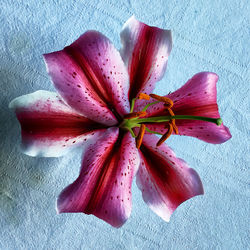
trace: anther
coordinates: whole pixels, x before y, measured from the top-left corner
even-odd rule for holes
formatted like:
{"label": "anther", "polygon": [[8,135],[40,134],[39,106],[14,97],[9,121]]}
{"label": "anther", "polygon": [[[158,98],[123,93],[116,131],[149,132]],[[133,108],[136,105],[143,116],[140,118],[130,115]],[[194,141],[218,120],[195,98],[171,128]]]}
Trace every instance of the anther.
{"label": "anther", "polygon": [[141,124],[139,132],[136,138],[136,147],[139,149],[142,143],[142,140],[145,133],[146,126],[143,124]]}
{"label": "anther", "polygon": [[[171,119],[170,122],[172,124],[174,132],[176,133],[174,134],[178,134],[178,129],[175,123],[175,119]],[[174,116],[175,115],[173,111],[169,108],[167,108],[168,111],[171,116]]]}
{"label": "anther", "polygon": [[173,111],[169,108],[167,108],[168,111],[171,116],[174,116],[175,115]]}
{"label": "anther", "polygon": [[150,96],[144,93],[140,93],[138,97],[139,100],[143,99],[146,100],[150,100]]}
{"label": "anther", "polygon": [[171,123],[173,127],[173,129],[176,135],[178,135],[178,129],[175,123],[175,120],[172,120],[172,123]]}
{"label": "anther", "polygon": [[164,107],[167,108],[171,108],[172,107],[170,103],[166,104],[168,103],[164,103]]}
{"label": "anther", "polygon": [[161,96],[154,94],[150,94],[149,96],[161,102],[163,102],[168,105],[168,106],[170,109],[173,105],[173,101],[169,98]]}
{"label": "anther", "polygon": [[175,123],[175,120],[171,120],[174,121],[172,123],[173,129],[176,135],[178,135],[178,129]]}
{"label": "anther", "polygon": [[157,143],[156,145],[159,146],[170,137],[173,131],[173,127],[172,124],[169,123],[168,126],[168,130],[160,139]]}
{"label": "anther", "polygon": [[143,117],[147,115],[147,112],[145,111],[141,111],[137,112],[134,112],[124,115],[124,119],[131,119],[139,117]]}

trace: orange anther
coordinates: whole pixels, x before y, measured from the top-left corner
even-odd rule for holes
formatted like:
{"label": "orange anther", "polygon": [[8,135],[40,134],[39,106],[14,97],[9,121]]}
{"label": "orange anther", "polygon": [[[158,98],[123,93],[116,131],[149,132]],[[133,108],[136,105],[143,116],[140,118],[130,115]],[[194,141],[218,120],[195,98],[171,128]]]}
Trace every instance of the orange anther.
{"label": "orange anther", "polygon": [[136,147],[139,149],[142,143],[142,140],[145,133],[146,126],[143,124],[141,124],[139,132],[136,138]]}
{"label": "orange anther", "polygon": [[175,120],[172,120],[172,123],[171,123],[173,127],[173,129],[176,135],[177,133],[178,135],[178,129],[175,123]]}
{"label": "orange anther", "polygon": [[163,102],[168,105],[168,106],[170,109],[173,105],[173,101],[169,98],[161,96],[154,94],[150,94],[150,98],[151,97],[161,102]]}
{"label": "orange anther", "polygon": [[166,104],[168,103],[164,103],[164,107],[169,108],[170,108],[174,105],[171,105],[171,103]]}
{"label": "orange anther", "polygon": [[147,112],[145,111],[141,111],[136,113],[139,113],[139,117],[143,117],[147,115]]}
{"label": "orange anther", "polygon": [[[178,129],[175,123],[175,119],[171,119],[173,120],[170,120],[171,125],[172,124],[174,132],[176,133],[174,134],[178,134]],[[174,116],[175,115],[173,111],[169,108],[167,108],[168,111],[171,116]]]}
{"label": "orange anther", "polygon": [[149,100],[150,100],[150,96],[144,93],[140,93],[138,97],[138,99],[142,100],[140,99]]}
{"label": "orange anther", "polygon": [[175,115],[173,111],[169,108],[167,108],[168,111],[171,116],[174,116]]}
{"label": "orange anther", "polygon": [[141,111],[137,112],[134,112],[124,115],[124,119],[130,119],[138,117],[143,117],[147,115],[147,112],[145,111]]}
{"label": "orange anther", "polygon": [[172,124],[169,123],[168,126],[168,130],[160,139],[157,143],[156,146],[159,146],[170,137],[173,131],[173,127]]}

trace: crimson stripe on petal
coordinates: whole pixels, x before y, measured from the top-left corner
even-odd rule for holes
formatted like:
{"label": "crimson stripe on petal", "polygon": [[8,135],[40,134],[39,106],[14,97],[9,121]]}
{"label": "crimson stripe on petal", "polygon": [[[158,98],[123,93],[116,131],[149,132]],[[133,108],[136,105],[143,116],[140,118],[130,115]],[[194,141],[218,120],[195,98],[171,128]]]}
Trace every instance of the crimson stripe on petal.
{"label": "crimson stripe on petal", "polygon": [[104,126],[88,119],[77,113],[64,103],[60,96],[56,93],[45,91],[38,91],[33,93],[16,98],[10,104],[10,108],[14,109],[21,126],[22,132],[22,150],[27,154],[31,156],[35,156],[54,157],[63,155],[72,149],[83,144],[96,133],[94,130],[104,128]]}
{"label": "crimson stripe on petal", "polygon": [[143,199],[154,212],[166,221],[169,221],[171,215],[181,203],[195,196],[204,194],[202,184],[198,175],[193,169],[189,168],[184,161],[176,157],[172,150],[164,144],[158,147],[155,146],[158,140],[157,136],[151,135],[145,135],[143,139],[143,143],[140,149],[141,163],[137,174],[136,181],[138,186],[142,192]]}
{"label": "crimson stripe on petal", "polygon": [[127,219],[131,212],[131,184],[139,163],[138,155],[134,140],[128,132],[125,135],[122,131],[118,136],[118,129],[114,128],[107,129],[107,131],[95,144],[89,145],[83,157],[82,166],[80,174],[76,181],[63,190],[59,197],[57,202],[58,212],[83,212],[87,214],[93,214],[103,220],[115,227],[120,227]]}
{"label": "crimson stripe on petal", "polygon": [[116,121],[121,119],[121,116],[130,111],[129,110],[128,94],[129,82],[128,73],[119,53],[107,37],[96,31],[89,31],[84,34],[72,44],[61,51],[56,52],[44,55],[48,70],[56,87],[65,100],[73,107],[84,115],[96,121],[109,125],[114,125]]}
{"label": "crimson stripe on petal", "polygon": [[133,15],[125,24],[122,30],[121,34],[121,38],[123,45],[121,52],[123,59],[127,66],[130,77],[130,89],[129,96],[130,100],[135,97],[141,92],[149,94],[153,91],[156,82],[160,80],[163,76],[166,70],[168,58],[172,48],[172,39],[170,30],[166,30],[160,29],[156,27],[152,27],[145,24],[136,20]]}

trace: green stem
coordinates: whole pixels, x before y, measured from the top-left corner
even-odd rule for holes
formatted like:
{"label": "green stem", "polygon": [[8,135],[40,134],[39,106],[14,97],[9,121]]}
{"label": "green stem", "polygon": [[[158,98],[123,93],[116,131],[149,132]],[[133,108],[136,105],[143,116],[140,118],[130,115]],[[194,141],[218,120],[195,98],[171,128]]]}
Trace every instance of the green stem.
{"label": "green stem", "polygon": [[210,122],[214,123],[219,126],[222,122],[222,119],[220,118],[212,118],[199,116],[181,115],[177,115],[175,116],[168,116],[152,117],[139,119],[135,122],[138,123],[152,123],[157,122],[157,123],[169,121],[173,119],[181,119],[187,120],[185,119],[192,120],[198,120]]}
{"label": "green stem", "polygon": [[131,134],[134,139],[136,136],[134,133],[134,131],[130,128],[128,128],[128,129]]}
{"label": "green stem", "polygon": [[142,110],[142,111],[146,111],[148,107],[155,104],[160,103],[159,101],[155,101],[157,102],[153,102],[146,105]]}
{"label": "green stem", "polygon": [[138,98],[133,98],[131,102],[131,106],[130,113],[132,113],[134,109],[135,102],[137,99]]}
{"label": "green stem", "polygon": [[149,129],[147,127],[144,129],[150,133],[155,134],[162,135],[164,135],[158,132],[154,131],[153,131]]}

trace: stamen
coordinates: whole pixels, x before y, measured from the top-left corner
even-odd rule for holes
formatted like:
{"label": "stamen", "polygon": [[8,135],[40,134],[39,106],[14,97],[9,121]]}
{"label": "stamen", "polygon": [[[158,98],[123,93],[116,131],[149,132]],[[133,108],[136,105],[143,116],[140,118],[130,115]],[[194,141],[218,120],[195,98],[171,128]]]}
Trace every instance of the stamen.
{"label": "stamen", "polygon": [[159,103],[159,101],[155,101],[157,102],[153,102],[146,105],[142,110],[143,111],[145,111],[151,106]]}
{"label": "stamen", "polygon": [[146,126],[143,124],[141,124],[139,132],[137,137],[136,138],[136,147],[139,149],[142,143],[142,140],[145,133]]}
{"label": "stamen", "polygon": [[140,99],[149,100],[150,100],[150,96],[144,93],[140,93],[138,97],[138,99],[142,100]]}
{"label": "stamen", "polygon": [[167,107],[171,108],[173,106],[173,102],[170,98],[164,97],[154,94],[150,94],[150,98],[151,97],[161,102],[163,102],[168,105],[170,105]]}
{"label": "stamen", "polygon": [[135,102],[137,98],[133,98],[131,102],[130,114],[131,113],[132,113],[134,109]]}
{"label": "stamen", "polygon": [[170,137],[173,131],[173,127],[172,124],[169,123],[168,126],[168,130],[160,139],[157,143],[157,146],[159,146]]}
{"label": "stamen", "polygon": [[173,111],[169,108],[167,108],[168,111],[171,116],[174,116],[175,115]]}
{"label": "stamen", "polygon": [[[172,124],[174,132],[176,133],[174,134],[178,134],[178,129],[175,123],[175,119],[171,119],[170,122]],[[169,108],[167,108],[168,111],[171,116],[175,116],[174,112]]]}
{"label": "stamen", "polygon": [[136,138],[136,135],[135,135],[133,130],[130,128],[128,128],[128,129],[131,134],[133,138]]}
{"label": "stamen", "polygon": [[171,125],[172,123],[173,129],[176,135],[178,135],[178,128],[175,123],[175,120],[170,120],[172,121]]}
{"label": "stamen", "polygon": [[[186,115],[175,115],[172,109],[173,105],[173,101],[170,98],[153,94],[148,95],[144,93],[140,93],[137,98],[133,98],[131,101],[131,108],[129,114],[124,115],[124,120],[120,123],[119,127],[126,130],[130,132],[133,137],[136,138],[136,147],[139,149],[142,143],[143,137],[146,130],[148,133],[155,134],[162,135],[162,136],[157,143],[157,146],[159,146],[170,137],[173,133],[178,134],[178,128],[176,124],[176,120],[195,120],[202,121],[211,122],[219,126],[222,124],[221,118],[214,118],[198,116]],[[166,112],[170,113],[162,116],[145,117],[147,114],[146,110],[151,106],[160,103],[161,101],[163,105]],[[152,131],[146,127],[145,123],[162,123],[166,124],[166,128],[167,130],[165,134],[160,133],[155,131]],[[133,112],[136,100],[141,100],[143,99],[148,101],[151,98],[155,99],[156,101],[150,103],[148,102],[142,110],[138,112]],[[141,127],[138,134],[137,137],[132,129],[137,127]]]}
{"label": "stamen", "polygon": [[124,115],[124,119],[131,119],[139,117],[143,117],[147,115],[147,112],[145,111],[138,111],[140,112],[135,112]]}
{"label": "stamen", "polygon": [[165,102],[164,107],[169,108],[173,107],[170,105],[172,104],[166,104]]}

